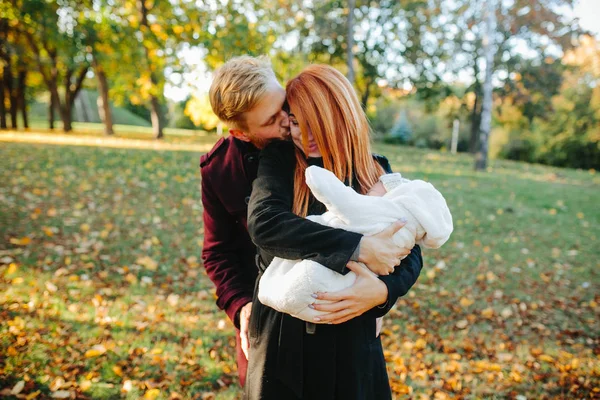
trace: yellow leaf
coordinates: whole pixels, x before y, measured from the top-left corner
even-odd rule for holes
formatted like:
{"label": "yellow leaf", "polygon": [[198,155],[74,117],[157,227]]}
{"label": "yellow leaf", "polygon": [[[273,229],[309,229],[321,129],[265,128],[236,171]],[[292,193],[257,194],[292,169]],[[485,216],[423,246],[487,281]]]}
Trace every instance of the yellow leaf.
{"label": "yellow leaf", "polygon": [[151,354],[162,354],[163,350],[164,349],[158,348],[154,348],[151,352]]}
{"label": "yellow leaf", "polygon": [[56,208],[51,208],[47,211],[47,215],[51,217],[53,217],[57,215],[57,211]]}
{"label": "yellow leaf", "polygon": [[463,307],[467,307],[473,304],[475,300],[464,297],[462,297],[460,300],[460,305]]}
{"label": "yellow leaf", "polygon": [[27,395],[26,398],[26,400],[31,400],[37,397],[41,392],[41,390],[37,390],[39,391],[36,391]]}
{"label": "yellow leaf", "polygon": [[82,391],[86,391],[90,389],[92,385],[92,382],[89,380],[85,380],[81,382],[79,386]]}
{"label": "yellow leaf", "polygon": [[123,372],[121,367],[119,366],[113,366],[112,370],[117,376],[121,377],[123,376]]}
{"label": "yellow leaf", "polygon": [[415,342],[415,349],[417,350],[421,350],[425,348],[427,343],[426,342],[424,339],[420,338]]}
{"label": "yellow leaf", "polygon": [[9,243],[22,246],[29,245],[27,244],[31,243],[31,238],[27,237],[23,237],[19,239],[15,238],[11,238]]}
{"label": "yellow leaf", "polygon": [[10,274],[8,275],[15,273],[17,270],[17,264],[15,263],[11,263],[8,268],[6,272],[6,274]]}
{"label": "yellow leaf", "polygon": [[493,317],[494,315],[494,310],[491,308],[487,308],[483,310],[482,310],[481,314],[484,318],[488,318],[488,319]]}
{"label": "yellow leaf", "polygon": [[554,363],[554,359],[550,356],[545,354],[543,354],[539,356],[539,359],[546,362],[550,363]]}
{"label": "yellow leaf", "polygon": [[86,232],[88,232],[90,229],[90,225],[85,223],[80,226],[81,231]]}
{"label": "yellow leaf", "polygon": [[24,279],[21,277],[17,277],[13,279],[12,282],[14,285],[18,285],[24,282]]}
{"label": "yellow leaf", "polygon": [[156,389],[151,389],[146,392],[144,396],[144,399],[153,400],[157,398],[160,394],[160,390],[155,388]]}
{"label": "yellow leaf", "polygon": [[149,270],[154,271],[157,269],[158,263],[151,258],[147,256],[143,256],[145,257],[141,257],[136,260],[136,263],[141,265],[145,267],[145,268]]}
{"label": "yellow leaf", "polygon": [[105,353],[106,352],[106,348],[102,345],[94,345],[91,350],[86,351],[85,356],[87,358],[89,358],[96,357]]}

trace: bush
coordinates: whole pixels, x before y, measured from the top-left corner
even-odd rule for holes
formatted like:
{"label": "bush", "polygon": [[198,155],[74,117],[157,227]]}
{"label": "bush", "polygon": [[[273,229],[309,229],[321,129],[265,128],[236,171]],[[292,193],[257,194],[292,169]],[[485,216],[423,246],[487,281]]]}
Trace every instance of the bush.
{"label": "bush", "polygon": [[569,136],[561,140],[556,140],[543,148],[539,157],[539,162],[545,164],[563,167],[579,168],[586,169],[600,169],[600,142],[587,141],[584,137]]}
{"label": "bush", "polygon": [[531,140],[526,138],[524,139],[520,138],[509,141],[502,149],[500,153],[501,158],[519,161],[535,162],[536,158],[536,153],[537,145]]}

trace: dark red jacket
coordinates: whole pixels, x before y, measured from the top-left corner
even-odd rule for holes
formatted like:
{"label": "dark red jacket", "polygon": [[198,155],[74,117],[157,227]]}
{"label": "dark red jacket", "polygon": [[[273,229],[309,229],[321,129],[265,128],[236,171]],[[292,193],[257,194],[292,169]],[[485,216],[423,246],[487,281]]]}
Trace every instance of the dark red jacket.
{"label": "dark red jacket", "polygon": [[257,175],[259,150],[252,145],[229,136],[218,141],[210,152],[202,156],[200,160],[202,183],[202,195],[204,226],[204,241],[202,257],[207,274],[216,287],[217,306],[224,311],[239,330],[238,311],[251,300],[258,271],[255,262],[256,248],[249,237],[247,229],[247,209],[253,181]]}

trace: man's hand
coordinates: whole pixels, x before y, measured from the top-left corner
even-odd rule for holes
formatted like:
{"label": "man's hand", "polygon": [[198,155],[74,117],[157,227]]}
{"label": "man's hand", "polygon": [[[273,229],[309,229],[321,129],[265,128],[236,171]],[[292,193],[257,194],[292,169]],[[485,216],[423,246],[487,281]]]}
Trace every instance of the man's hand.
{"label": "man's hand", "polygon": [[386,302],[388,295],[387,286],[364,266],[358,263],[351,261],[346,265],[350,270],[356,273],[357,277],[353,285],[340,291],[331,293],[317,293],[317,299],[331,301],[334,303],[324,304],[314,304],[310,306],[316,310],[328,312],[329,313],[319,317],[315,322],[337,324],[345,322],[373,308]]}
{"label": "man's hand", "polygon": [[388,275],[394,271],[395,266],[399,265],[401,260],[410,253],[410,249],[406,249],[399,247],[394,243],[393,238],[394,234],[402,228],[407,222],[401,220],[392,224],[387,228],[378,234],[371,236],[363,236],[360,242],[360,250],[358,260],[366,265],[374,273],[381,276]]}
{"label": "man's hand", "polygon": [[249,302],[241,308],[239,317],[240,327],[240,333],[241,347],[246,359],[248,359],[249,343],[248,330],[249,332],[249,324],[251,312],[252,302]]}

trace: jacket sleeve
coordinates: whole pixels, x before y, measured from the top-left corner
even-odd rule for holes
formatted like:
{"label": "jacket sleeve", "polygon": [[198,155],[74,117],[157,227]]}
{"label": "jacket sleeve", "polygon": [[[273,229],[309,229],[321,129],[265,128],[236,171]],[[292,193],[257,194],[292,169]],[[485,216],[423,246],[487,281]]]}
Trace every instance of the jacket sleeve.
{"label": "jacket sleeve", "polygon": [[305,259],[317,262],[337,272],[344,274],[349,271],[346,266],[363,235],[339,229],[328,227],[298,216],[292,212],[293,196],[293,173],[295,166],[294,144],[290,142],[272,142],[261,153],[257,178],[254,182],[249,207],[248,229],[252,239],[257,246],[271,255],[290,260]]}
{"label": "jacket sleeve", "polygon": [[242,261],[239,256],[242,252],[242,245],[235,230],[238,224],[235,218],[228,212],[215,192],[210,180],[210,175],[201,168],[202,180],[201,187],[202,194],[204,229],[204,242],[202,252],[202,257],[207,274],[216,287],[217,306],[225,311],[232,322],[239,329],[238,311],[246,304],[252,301],[253,286],[254,282],[245,272],[241,265]]}
{"label": "jacket sleeve", "polygon": [[380,276],[379,279],[384,282],[388,290],[388,297],[387,302],[382,306],[376,307],[366,312],[371,316],[376,317],[380,317],[388,313],[400,297],[406,295],[411,288],[416,282],[423,267],[423,263],[420,246],[416,245],[408,256],[402,260],[399,266],[397,266],[392,274],[385,276]]}

